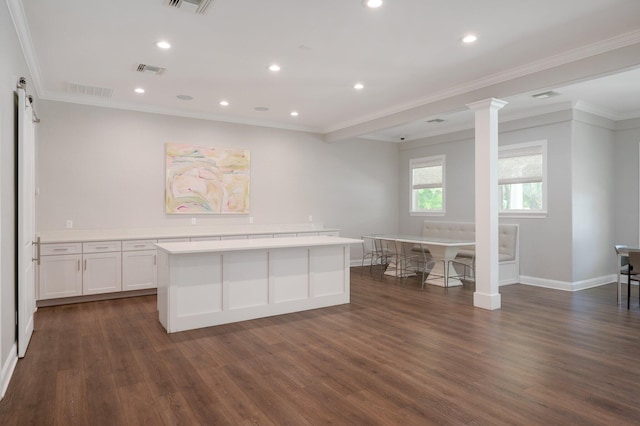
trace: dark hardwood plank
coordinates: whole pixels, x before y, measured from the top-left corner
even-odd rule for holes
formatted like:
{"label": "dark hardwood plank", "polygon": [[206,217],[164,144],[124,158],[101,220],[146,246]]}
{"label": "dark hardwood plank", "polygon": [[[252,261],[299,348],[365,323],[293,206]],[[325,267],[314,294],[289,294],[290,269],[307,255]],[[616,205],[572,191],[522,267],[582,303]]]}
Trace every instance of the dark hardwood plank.
{"label": "dark hardwood plank", "polygon": [[640,424],[640,405],[638,400],[640,337],[640,307],[634,302],[630,310],[616,304],[615,283],[574,293],[517,285],[501,287],[502,309],[491,312],[472,307],[473,292],[470,287],[444,288],[429,286],[422,290],[416,280],[375,279],[355,267],[351,275],[351,304],[172,334],[167,334],[158,322],[155,295],[41,308],[36,315],[36,330],[26,357],[19,362],[6,395],[0,403],[0,425],[97,424],[139,425],[152,424],[280,425],[284,424],[405,425],[443,424],[460,425],[546,425],[550,424],[615,425]]}

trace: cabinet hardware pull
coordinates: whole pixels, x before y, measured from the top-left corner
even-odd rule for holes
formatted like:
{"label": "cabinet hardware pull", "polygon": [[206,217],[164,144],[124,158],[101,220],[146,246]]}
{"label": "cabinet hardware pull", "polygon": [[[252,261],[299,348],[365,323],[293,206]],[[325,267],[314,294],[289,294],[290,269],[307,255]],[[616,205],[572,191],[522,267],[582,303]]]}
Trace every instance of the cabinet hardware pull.
{"label": "cabinet hardware pull", "polygon": [[145,247],[145,244],[135,244],[134,247]]}
{"label": "cabinet hardware pull", "polygon": [[69,249],[67,248],[54,248],[53,251],[66,251]]}
{"label": "cabinet hardware pull", "polygon": [[107,249],[110,247],[106,246],[97,246],[96,249],[98,250],[102,250]]}
{"label": "cabinet hardware pull", "polygon": [[157,263],[157,255],[154,255],[154,265],[158,264]]}
{"label": "cabinet hardware pull", "polygon": [[41,264],[41,258],[40,260],[41,254],[41,248],[40,237],[38,237],[37,236],[36,241],[31,242],[36,246],[36,257],[31,259],[33,260],[31,261],[36,261],[36,264],[39,265]]}
{"label": "cabinet hardware pull", "polygon": [[80,268],[80,259],[78,259],[77,262],[77,267],[78,271],[82,270]]}
{"label": "cabinet hardware pull", "polygon": [[87,268],[87,261],[85,258],[84,263],[84,269],[86,272]]}

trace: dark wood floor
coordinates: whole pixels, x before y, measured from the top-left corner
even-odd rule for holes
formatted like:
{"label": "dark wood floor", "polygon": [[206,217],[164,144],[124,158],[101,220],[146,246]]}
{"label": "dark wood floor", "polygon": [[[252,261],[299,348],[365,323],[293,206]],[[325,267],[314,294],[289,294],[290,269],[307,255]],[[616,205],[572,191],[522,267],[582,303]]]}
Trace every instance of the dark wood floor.
{"label": "dark wood floor", "polygon": [[501,287],[503,309],[491,312],[472,307],[471,288],[419,288],[415,279],[402,284],[374,281],[353,268],[351,304],[341,306],[167,335],[158,322],[154,296],[149,296],[40,309],[36,317],[37,329],[26,357],[19,362],[4,400],[0,404],[0,424],[117,425],[167,424],[202,425],[321,425],[415,425],[438,424],[469,425],[610,425],[640,424],[640,311],[635,294],[631,311],[616,305],[614,284],[574,293],[516,285]]}

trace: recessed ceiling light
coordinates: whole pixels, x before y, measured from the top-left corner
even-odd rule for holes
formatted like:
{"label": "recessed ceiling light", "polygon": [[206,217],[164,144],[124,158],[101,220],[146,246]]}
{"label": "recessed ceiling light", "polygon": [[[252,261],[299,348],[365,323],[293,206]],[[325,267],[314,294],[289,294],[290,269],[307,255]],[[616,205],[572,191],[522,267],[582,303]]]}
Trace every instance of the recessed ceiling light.
{"label": "recessed ceiling light", "polygon": [[145,93],[145,90],[143,88],[137,87],[139,88],[135,88],[134,91],[139,94],[141,94]]}
{"label": "recessed ceiling light", "polygon": [[257,111],[264,112],[269,110],[269,108],[268,107],[260,106],[259,106],[254,108]]}
{"label": "recessed ceiling light", "polygon": [[300,114],[296,111],[292,111],[290,114],[291,116],[295,116],[294,117],[299,115]]}
{"label": "recessed ceiling light", "polygon": [[219,105],[224,106],[228,106],[229,104],[229,102],[225,100],[223,100],[219,102]]}
{"label": "recessed ceiling light", "polygon": [[357,83],[353,85],[354,89],[358,90],[362,90],[364,87],[365,86],[361,83]]}
{"label": "recessed ceiling light", "polygon": [[277,64],[272,64],[267,68],[271,71],[276,72],[281,70],[281,67]]}
{"label": "recessed ceiling light", "polygon": [[477,41],[477,36],[473,34],[470,34],[463,36],[462,41],[464,43],[468,43],[466,44],[473,43],[476,41]]}
{"label": "recessed ceiling light", "polygon": [[363,2],[367,7],[372,8],[376,8],[381,6],[383,2],[382,0],[364,0]]}
{"label": "recessed ceiling light", "polygon": [[164,49],[168,49],[172,46],[171,45],[169,42],[165,41],[160,41],[156,44],[158,48]]}
{"label": "recessed ceiling light", "polygon": [[179,99],[184,100],[192,100],[193,98],[193,97],[189,95],[186,95],[182,94],[184,95],[179,95],[175,96]]}

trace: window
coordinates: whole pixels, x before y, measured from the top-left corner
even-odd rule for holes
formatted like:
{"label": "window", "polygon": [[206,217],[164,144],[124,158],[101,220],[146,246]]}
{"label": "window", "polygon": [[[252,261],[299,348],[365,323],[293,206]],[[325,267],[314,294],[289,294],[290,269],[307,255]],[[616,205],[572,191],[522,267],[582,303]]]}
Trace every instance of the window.
{"label": "window", "polygon": [[500,206],[500,212],[521,213],[544,213],[546,209],[546,192],[545,188],[546,174],[546,141],[541,141],[522,144],[499,147],[498,171]]}
{"label": "window", "polygon": [[444,178],[445,156],[434,156],[415,159],[410,160],[411,186],[411,213],[444,213]]}

